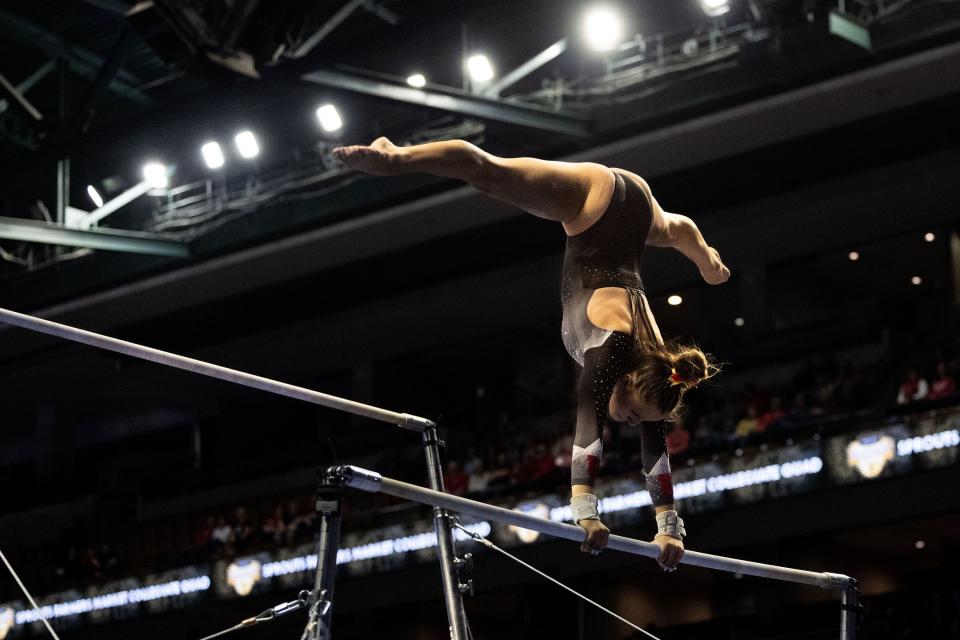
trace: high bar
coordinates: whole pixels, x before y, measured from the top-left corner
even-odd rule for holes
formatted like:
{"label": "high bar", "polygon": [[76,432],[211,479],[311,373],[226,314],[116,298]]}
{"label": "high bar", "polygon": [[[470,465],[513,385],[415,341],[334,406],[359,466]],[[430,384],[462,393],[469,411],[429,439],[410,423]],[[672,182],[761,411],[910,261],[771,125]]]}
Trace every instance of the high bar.
{"label": "high bar", "polygon": [[[370,492],[380,492],[404,499],[469,515],[537,531],[541,533],[578,542],[584,540],[584,531],[581,527],[553,521],[455,496],[385,477],[375,472],[352,466],[339,466],[330,469],[330,473],[349,487]],[[853,579],[845,575],[833,573],[808,571],[749,561],[686,550],[680,563],[711,569],[789,582],[812,585],[827,589],[846,590],[854,585]],[[607,548],[656,559],[660,553],[660,548],[654,544],[617,535],[610,535]]]}
{"label": "high bar", "polygon": [[79,343],[229,382],[388,423],[419,432],[434,425],[433,421],[420,417],[391,411],[263,377],[129,342],[36,317],[0,308],[0,322]]}

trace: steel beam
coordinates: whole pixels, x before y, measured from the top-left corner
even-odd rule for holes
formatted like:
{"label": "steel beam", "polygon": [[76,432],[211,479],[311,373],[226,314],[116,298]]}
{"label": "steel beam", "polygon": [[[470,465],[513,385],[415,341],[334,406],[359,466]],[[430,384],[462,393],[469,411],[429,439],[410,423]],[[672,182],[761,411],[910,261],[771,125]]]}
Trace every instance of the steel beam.
{"label": "steel beam", "polygon": [[301,77],[305,81],[340,90],[433,109],[512,124],[582,138],[590,138],[589,121],[587,117],[539,107],[495,100],[448,88],[432,88],[424,90],[337,71],[324,70],[307,73]]}
{"label": "steel beam", "polygon": [[311,51],[324,39],[360,7],[365,4],[365,0],[349,0],[311,35],[295,49],[291,53],[291,57],[296,58],[300,58],[306,55]]}
{"label": "steel beam", "polygon": [[6,239],[55,245],[123,252],[184,258],[190,256],[188,245],[182,242],[171,240],[154,234],[106,229],[95,231],[87,231],[67,228],[57,224],[16,218],[0,217],[0,239]]}
{"label": "steel beam", "polygon": [[511,86],[534,71],[558,57],[568,49],[568,40],[564,38],[551,45],[543,51],[521,65],[492,84],[484,91],[484,95],[493,98],[499,97],[502,91]]}
{"label": "steel beam", "polygon": [[[104,63],[104,59],[96,54],[79,46],[71,45],[59,35],[0,7],[0,34],[25,46],[40,50],[50,55],[67,61],[74,71],[87,77],[95,78]],[[154,100],[136,88],[143,83],[138,77],[124,70],[120,70],[108,87],[114,92],[140,104],[152,104]]]}
{"label": "steel beam", "polygon": [[146,193],[151,189],[151,185],[148,181],[144,180],[130,188],[81,218],[78,218],[72,228],[87,229],[97,224],[106,217]]}
{"label": "steel beam", "polygon": [[0,86],[24,112],[37,121],[43,121],[43,116],[23,94],[20,90],[7,80],[8,79],[0,72]]}
{"label": "steel beam", "polygon": [[56,63],[55,59],[51,58],[44,63],[39,67],[29,76],[17,85],[17,88],[20,92],[25,93],[34,87],[38,82],[55,69]]}
{"label": "steel beam", "polygon": [[399,15],[380,4],[371,0],[364,0],[363,5],[364,9],[392,26],[396,26],[402,21]]}
{"label": "steel beam", "polygon": [[109,54],[98,71],[93,83],[81,104],[77,109],[76,116],[82,131],[86,132],[94,116],[97,102],[115,79],[134,41],[133,33],[131,29],[124,27],[123,31]]}

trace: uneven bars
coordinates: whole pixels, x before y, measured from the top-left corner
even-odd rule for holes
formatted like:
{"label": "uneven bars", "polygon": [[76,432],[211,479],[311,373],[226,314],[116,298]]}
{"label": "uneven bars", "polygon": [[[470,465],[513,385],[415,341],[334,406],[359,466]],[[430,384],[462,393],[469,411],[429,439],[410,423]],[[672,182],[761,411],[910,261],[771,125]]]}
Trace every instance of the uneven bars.
{"label": "uneven bars", "polygon": [[[370,492],[380,492],[400,498],[473,516],[537,531],[541,533],[582,543],[584,530],[577,526],[557,522],[455,496],[385,477],[375,472],[352,466],[331,467],[330,473],[349,487]],[[853,579],[845,575],[835,573],[806,571],[686,550],[680,563],[711,569],[815,586],[828,589],[845,590],[853,586]],[[657,545],[617,535],[610,535],[607,548],[656,559],[661,551]]]}
{"label": "uneven bars", "polygon": [[419,432],[436,425],[428,419],[404,413],[398,413],[305,388],[175,354],[144,346],[9,310],[0,308],[0,322],[79,343],[241,385],[388,423]]}

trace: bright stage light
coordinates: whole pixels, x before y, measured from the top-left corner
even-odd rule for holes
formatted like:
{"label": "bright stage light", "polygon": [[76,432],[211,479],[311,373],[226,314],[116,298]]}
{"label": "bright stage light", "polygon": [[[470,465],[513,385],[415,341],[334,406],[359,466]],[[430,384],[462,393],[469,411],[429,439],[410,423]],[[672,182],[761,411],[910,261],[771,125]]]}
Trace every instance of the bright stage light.
{"label": "bright stage light", "polygon": [[168,172],[166,167],[162,164],[158,162],[150,162],[145,164],[142,171],[144,180],[148,182],[153,189],[162,189],[167,187],[168,183]]}
{"label": "bright stage light", "polygon": [[925,241],[928,242],[933,242],[936,238],[935,234],[931,232],[927,232],[924,236]]}
{"label": "bright stage light", "polygon": [[851,251],[848,255],[849,260],[854,261],[855,261],[859,260],[860,256],[860,254],[856,251]]}
{"label": "bright stage light", "polygon": [[681,296],[675,294],[668,297],[667,301],[669,305],[674,306],[680,305],[683,301]]}
{"label": "bright stage light", "polygon": [[97,208],[102,207],[104,202],[102,198],[93,185],[87,185],[87,192],[92,201]]}
{"label": "bright stage light", "polygon": [[468,71],[471,78],[474,82],[489,82],[494,76],[494,72],[491,64],[488,58],[484,55],[473,55],[468,59],[467,64]]}
{"label": "bright stage light", "polygon": [[734,322],[735,326],[740,327],[744,326],[745,322],[744,318],[740,317],[735,317]]}
{"label": "bright stage light", "polygon": [[922,278],[919,276],[913,276],[911,279],[911,283],[914,285],[920,285],[922,282]]}
{"label": "bright stage light", "polygon": [[208,168],[215,169],[222,167],[225,161],[220,145],[215,140],[202,145],[201,150],[204,160]]}
{"label": "bright stage light", "polygon": [[596,51],[610,51],[616,48],[623,39],[623,24],[619,14],[606,7],[597,7],[590,10],[584,17],[584,34],[589,47]]}
{"label": "bright stage light", "polygon": [[729,0],[700,0],[701,7],[708,17],[717,17],[730,11]]}
{"label": "bright stage light", "polygon": [[253,133],[248,129],[237,134],[234,139],[237,148],[240,155],[244,158],[249,159],[257,156],[260,150],[256,139]]}
{"label": "bright stage light", "polygon": [[425,86],[426,82],[424,75],[419,73],[411,74],[407,79],[407,83],[411,86],[417,88],[421,88]]}
{"label": "bright stage light", "polygon": [[917,540],[914,545],[916,549],[920,550],[924,549],[926,545],[925,541],[921,540]]}
{"label": "bright stage light", "polygon": [[316,113],[322,128],[326,131],[331,132],[339,130],[342,126],[342,120],[335,106],[331,104],[327,104],[320,107]]}

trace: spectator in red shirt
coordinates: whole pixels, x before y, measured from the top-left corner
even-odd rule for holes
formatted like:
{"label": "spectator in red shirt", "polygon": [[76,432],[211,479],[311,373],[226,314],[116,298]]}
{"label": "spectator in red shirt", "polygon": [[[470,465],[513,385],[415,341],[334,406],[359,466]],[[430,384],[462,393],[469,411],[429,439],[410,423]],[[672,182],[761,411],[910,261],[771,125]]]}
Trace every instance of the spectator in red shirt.
{"label": "spectator in red shirt", "polygon": [[272,514],[265,518],[261,528],[263,540],[269,544],[280,544],[286,539],[286,527],[284,521],[284,514],[282,506],[278,505],[275,509]]}
{"label": "spectator in red shirt", "polygon": [[461,470],[459,462],[452,460],[448,464],[447,471],[444,476],[444,485],[447,493],[461,496],[466,494],[469,482],[469,476],[465,472]]}
{"label": "spectator in red shirt", "polygon": [[782,400],[780,396],[772,396],[770,403],[770,407],[757,419],[756,432],[764,432],[768,427],[782,419],[785,414],[782,408]]}
{"label": "spectator in red shirt", "polygon": [[197,550],[204,551],[208,549],[211,545],[211,537],[216,524],[213,516],[208,514],[203,525],[194,531],[194,545]]}
{"label": "spectator in red shirt", "polygon": [[555,462],[554,457],[550,454],[545,445],[540,444],[536,446],[534,454],[534,462],[532,470],[532,479],[536,480],[547,477],[552,473],[555,468]]}
{"label": "spectator in red shirt", "polygon": [[956,384],[954,379],[947,370],[946,363],[942,361],[937,364],[937,376],[930,388],[928,398],[932,400],[948,397],[954,394],[956,390]]}
{"label": "spectator in red shirt", "polygon": [[900,387],[897,398],[897,404],[904,405],[909,403],[926,399],[929,392],[929,386],[926,380],[919,375],[915,369],[909,368]]}

